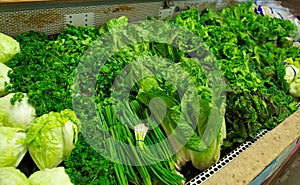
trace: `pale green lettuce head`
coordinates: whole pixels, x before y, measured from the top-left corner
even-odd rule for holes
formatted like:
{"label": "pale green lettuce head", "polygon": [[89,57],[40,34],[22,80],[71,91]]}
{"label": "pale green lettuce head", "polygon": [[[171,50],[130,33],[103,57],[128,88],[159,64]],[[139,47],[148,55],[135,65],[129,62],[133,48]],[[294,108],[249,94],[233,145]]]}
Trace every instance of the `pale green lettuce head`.
{"label": "pale green lettuce head", "polygon": [[0,184],[3,185],[29,185],[29,182],[25,175],[19,170],[14,167],[3,167],[1,168],[0,169]]}
{"label": "pale green lettuce head", "polygon": [[64,146],[64,157],[66,157],[70,155],[72,150],[74,149],[74,146],[78,139],[78,132],[80,128],[80,124],[75,114],[72,110],[68,109],[64,109],[66,110],[61,111],[61,116],[65,124],[63,128]]}
{"label": "pale green lettuce head", "polygon": [[286,82],[290,84],[290,86],[289,93],[293,96],[297,98],[299,98],[300,96],[300,58],[296,58],[294,61],[292,58],[287,58],[285,61],[286,73],[284,78],[286,81]]}
{"label": "pale green lettuce head", "polygon": [[27,151],[25,140],[26,140],[26,135],[21,129],[17,128],[6,127],[0,126],[0,167],[17,167],[20,162],[25,155]]}
{"label": "pale green lettuce head", "polygon": [[300,98],[300,78],[296,80],[291,83],[290,86],[289,93],[293,96],[297,98]]}
{"label": "pale green lettuce head", "polygon": [[18,42],[13,38],[5,34],[1,33],[0,34],[0,61],[1,63],[5,63],[13,58],[16,54],[20,52],[20,46]]}
{"label": "pale green lettuce head", "polygon": [[67,109],[61,112],[51,112],[35,119],[31,124],[28,130],[26,141],[30,155],[40,170],[57,167],[62,161],[64,157],[68,156],[74,148],[75,144],[77,140],[78,132],[78,128],[77,126],[79,123],[73,111]]}
{"label": "pale green lettuce head", "polygon": [[298,74],[299,76],[300,72],[298,68],[297,68],[293,65],[288,65],[286,68],[286,73],[284,77],[284,79],[288,82],[286,83],[290,83],[288,84],[292,83],[296,78]]}
{"label": "pale green lettuce head", "polygon": [[5,125],[3,126],[19,128],[26,130],[28,129],[30,123],[34,120],[36,116],[36,112],[34,107],[28,103],[28,98],[25,93],[21,93],[23,94],[23,97],[20,102],[18,101],[13,104],[15,105],[12,105],[10,101],[14,97],[15,93],[12,93],[0,98],[0,121],[0,125]]}
{"label": "pale green lettuce head", "polygon": [[47,169],[39,171],[36,172],[31,175],[28,180],[29,180],[30,185],[73,185],[70,180],[68,175],[65,173],[65,169],[62,167],[56,167],[58,168]]}

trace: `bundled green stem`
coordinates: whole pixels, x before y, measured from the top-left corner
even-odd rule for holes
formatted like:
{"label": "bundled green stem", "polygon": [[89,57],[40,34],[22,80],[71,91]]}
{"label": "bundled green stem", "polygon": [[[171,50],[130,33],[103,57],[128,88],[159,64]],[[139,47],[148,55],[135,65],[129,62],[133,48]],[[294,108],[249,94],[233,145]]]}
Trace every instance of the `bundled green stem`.
{"label": "bundled green stem", "polygon": [[[99,111],[103,122],[101,123],[107,125],[111,134],[114,139],[110,140],[108,145],[112,157],[116,157],[120,159],[120,161],[128,161],[135,160],[131,163],[139,165],[132,166],[119,163],[115,163],[114,167],[118,183],[119,184],[127,184],[130,182],[134,184],[140,184],[151,185],[155,181],[159,184],[180,184],[180,180],[181,181],[185,179],[176,172],[174,172],[174,168],[171,169],[170,167],[174,166],[175,162],[169,156],[166,160],[159,163],[144,165],[151,160],[157,154],[163,155],[165,151],[150,151],[147,146],[155,143],[151,140],[157,139],[152,137],[147,133],[147,129],[145,125],[141,124],[131,123],[132,125],[127,126],[120,123],[116,118],[116,116],[111,106],[97,106],[102,107]],[[126,143],[130,148],[123,147],[122,149],[122,145],[115,146],[115,139],[119,142]],[[132,133],[128,127],[133,125],[136,124],[136,132]],[[134,147],[142,147],[142,153],[138,153]],[[165,139],[164,135],[157,136]],[[164,150],[169,150],[166,145]],[[158,129],[160,129],[156,127],[156,135]],[[149,133],[153,133],[150,130]]]}

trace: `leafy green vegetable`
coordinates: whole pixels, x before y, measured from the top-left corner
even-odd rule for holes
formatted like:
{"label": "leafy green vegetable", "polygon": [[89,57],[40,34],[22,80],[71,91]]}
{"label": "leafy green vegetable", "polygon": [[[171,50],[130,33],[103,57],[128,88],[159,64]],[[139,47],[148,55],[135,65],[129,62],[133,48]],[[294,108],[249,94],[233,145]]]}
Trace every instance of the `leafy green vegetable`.
{"label": "leafy green vegetable", "polygon": [[[143,63],[148,64],[150,69],[151,63],[155,63],[150,70],[155,72],[163,69],[172,75],[178,74],[179,69],[179,65],[189,73],[181,73],[180,78],[169,81],[160,79],[150,78],[142,79],[138,84],[138,94],[136,99],[145,105],[149,109],[152,99],[159,97],[164,101],[167,107],[167,111],[165,116],[161,123],[163,129],[167,136],[174,135],[173,140],[170,142],[174,149],[184,147],[180,150],[184,151],[177,153],[179,159],[176,163],[183,164],[191,160],[194,167],[200,169],[204,169],[210,166],[219,160],[220,152],[220,148],[226,135],[226,132],[224,120],[221,121],[219,117],[223,117],[225,110],[225,106],[222,106],[219,113],[215,104],[211,102],[212,100],[211,90],[205,84],[207,83],[202,70],[196,63],[196,59],[184,58],[178,62],[178,66],[172,68],[162,62],[164,60],[156,61],[151,57],[152,62],[146,59]],[[194,90],[192,89],[193,85],[186,80],[190,77],[186,75],[193,73],[193,83],[197,84],[197,92],[198,96],[191,96]],[[131,69],[134,71],[139,71],[142,75],[147,72],[151,74],[151,72],[146,69],[139,67]],[[152,107],[155,110],[159,110],[162,106],[159,102],[158,104],[152,103]],[[210,136],[203,136],[206,128],[211,126]],[[183,87],[177,86],[178,91],[169,83],[181,84]],[[159,121],[161,116],[159,111],[153,116]],[[183,145],[184,139],[190,135],[191,133],[191,138]],[[195,130],[191,127],[195,122],[197,126]],[[177,91],[181,92],[181,103]],[[164,77],[170,80],[172,76],[169,76]],[[199,107],[197,107],[197,103],[194,102],[198,100],[199,102]],[[209,116],[212,110],[212,116],[209,120]],[[214,123],[209,125],[209,122],[213,120]],[[174,131],[179,127],[179,132]],[[219,97],[222,103],[222,97]],[[155,76],[153,74],[149,76]],[[201,110],[199,115],[199,109]],[[206,149],[206,145],[209,145]],[[217,128],[222,126],[222,128]]]}
{"label": "leafy green vegetable", "polygon": [[99,29],[99,33],[102,34],[106,33],[108,31],[112,31],[114,29],[121,28],[128,25],[128,18],[124,16],[122,16],[118,18],[113,18],[109,20],[107,20],[103,26]]}
{"label": "leafy green vegetable", "polygon": [[26,136],[25,132],[22,129],[18,128],[5,127],[1,126],[0,129],[0,167],[17,167],[26,153],[27,151],[27,147],[25,142]]}
{"label": "leafy green vegetable", "polygon": [[20,52],[20,46],[18,42],[13,38],[3,33],[0,33],[0,63],[5,63],[12,59],[16,54]]}
{"label": "leafy green vegetable", "polygon": [[117,184],[113,166],[115,165],[111,161],[107,160],[93,149],[86,141],[83,136],[79,133],[78,141],[75,146],[75,150],[73,150],[70,156],[66,157],[63,164],[66,168],[66,172],[70,177],[72,184],[85,184],[96,185],[100,184],[107,185],[113,185]]}
{"label": "leafy green vegetable", "polygon": [[65,171],[64,167],[58,167],[51,169],[47,169],[33,173],[28,179],[30,185],[52,185],[56,184],[67,185],[73,185],[70,181],[69,177],[65,172]]}
{"label": "leafy green vegetable", "polygon": [[30,155],[40,170],[48,168],[53,168],[57,166],[62,162],[63,158],[69,156],[74,147],[77,141],[78,133],[80,124],[75,115],[74,112],[68,109],[65,109],[59,113],[57,112],[51,112],[35,119],[31,124],[28,130],[27,135],[26,141]]}
{"label": "leafy green vegetable", "polygon": [[[93,94],[92,90],[88,91],[80,91],[83,89],[89,90],[90,80],[94,75],[86,72],[89,67],[97,71],[99,67],[97,57],[101,59],[101,55],[110,49],[109,45],[117,51],[106,61],[98,76],[96,86],[96,103],[106,106],[115,103],[111,95],[113,89],[112,85],[116,77],[122,79],[119,74],[124,67],[130,66],[129,79],[123,83],[118,80],[118,87],[124,87],[129,84],[134,84],[129,97],[130,102],[136,100],[144,106],[146,110],[151,111],[149,105],[152,99],[157,98],[161,98],[166,104],[168,110],[165,118],[162,122],[157,118],[167,136],[172,135],[175,129],[178,130],[174,136],[178,141],[179,144],[184,145],[190,150],[200,152],[207,146],[217,141],[216,147],[212,147],[210,154],[215,157],[210,156],[206,158],[202,157],[202,165],[199,159],[196,166],[202,169],[218,160],[220,148],[223,138],[216,139],[220,131],[223,120],[217,119],[208,120],[209,115],[212,108],[219,117],[223,117],[225,106],[222,111],[216,110],[220,106],[215,102],[211,103],[212,99],[211,90],[207,81],[204,71],[196,58],[191,58],[188,52],[192,53],[202,59],[208,67],[214,68],[210,74],[221,83],[222,79],[218,75],[213,73],[218,67],[213,65],[214,58],[205,52],[206,46],[197,41],[198,36],[181,32],[170,24],[157,21],[152,24],[146,22],[139,25],[124,27],[122,19],[121,23],[114,21],[116,27],[110,26],[107,33],[110,37],[106,38],[109,46],[101,41],[94,43],[92,50],[87,54],[85,60],[94,62],[83,64],[78,68],[79,73],[84,70],[85,74],[77,78],[80,83],[77,84],[80,94],[83,99],[79,102],[87,102],[83,97],[88,97]],[[121,101],[126,98],[127,93],[121,90],[121,92],[113,92]],[[211,132],[216,132],[209,135],[204,133],[209,122],[212,125]],[[220,94],[217,94],[220,103],[224,97]],[[197,133],[193,129],[193,124],[197,126]],[[190,135],[194,138],[185,142]],[[135,80],[140,77],[143,77],[135,84]],[[178,49],[170,44],[178,44]],[[87,119],[86,115],[80,115],[83,119]],[[127,46],[128,39],[132,44]],[[201,106],[199,115],[198,103]],[[148,42],[149,38],[153,39],[153,42]],[[94,118],[88,118],[86,122],[90,121]],[[119,128],[113,133],[123,130]],[[220,84],[216,89],[222,89]],[[157,105],[155,110],[159,110],[159,105]],[[150,178],[145,173],[145,179]],[[196,161],[196,154],[192,159]],[[165,58],[172,60],[167,62]],[[119,140],[125,140],[120,136]],[[171,31],[173,35],[167,34]],[[177,148],[178,146],[173,145],[172,147]],[[211,158],[211,162],[206,160]],[[125,138],[131,137],[124,135]],[[102,125],[101,128],[107,128]],[[181,95],[177,94],[181,91]]]}
{"label": "leafy green vegetable", "polygon": [[[79,62],[82,55],[93,41],[99,36],[98,29],[90,27],[79,27],[69,26],[58,35],[47,35],[43,33],[32,32],[23,33],[16,38],[20,44],[22,49],[20,53],[13,59],[5,64],[14,69],[14,72],[8,75],[11,79],[11,84],[6,87],[8,92],[26,92],[30,102],[36,109],[37,116],[41,116],[52,111],[59,112],[65,109],[72,109],[72,98],[73,72]],[[112,163],[101,156],[86,143],[83,137],[79,137],[76,146],[76,150],[73,150],[72,155],[66,158],[65,165],[68,166],[67,171],[70,175],[71,179],[74,184],[115,184],[115,177],[112,170],[106,165]],[[102,177],[98,178],[100,173]]]}
{"label": "leafy green vegetable", "polygon": [[9,73],[8,76],[11,80],[11,84],[6,87],[6,90],[11,93],[14,92],[22,92],[27,93],[29,99],[29,103],[35,107],[37,116],[40,116],[48,113],[52,111],[57,112],[67,109],[72,109],[72,90],[74,70],[79,62],[82,55],[93,41],[98,37],[98,29],[90,27],[78,27],[70,26],[58,35],[47,36],[46,34],[34,32],[27,32],[16,37],[16,40],[20,43],[22,50],[14,59],[6,63],[7,66],[13,69],[14,73]]}
{"label": "leafy green vegetable", "polygon": [[227,135],[223,152],[227,153],[244,141],[255,137],[256,133],[262,129],[272,129],[297,109],[295,100],[288,95],[289,86],[284,79],[285,73],[285,68],[282,64],[284,60],[288,57],[296,58],[300,49],[283,43],[291,32],[295,30],[296,26],[289,21],[275,18],[261,16],[254,13],[252,9],[252,3],[249,2],[226,8],[218,12],[212,8],[207,9],[201,12],[195,9],[191,9],[180,13],[174,20],[176,23],[198,34],[210,48],[211,52],[215,55],[227,81],[226,119]]}
{"label": "leafy green vegetable", "polygon": [[29,182],[26,176],[19,170],[14,167],[1,167],[0,170],[0,184],[3,185],[29,185]]}
{"label": "leafy green vegetable", "polygon": [[[186,111],[189,106],[182,107],[180,97],[175,86],[164,79],[159,77],[151,77],[143,78],[132,87],[129,97],[131,105],[135,102],[138,106],[132,111],[143,118],[148,118],[151,111],[149,106],[154,98],[158,97],[165,101],[167,109],[166,120],[154,131],[148,131],[145,136],[130,129],[121,124],[106,120],[107,125],[99,124],[83,127],[83,131],[91,134],[85,138],[80,134],[74,151],[65,158],[64,164],[72,182],[76,184],[148,184],[152,183],[163,184],[178,184],[183,178],[175,170],[175,158],[180,163],[192,160],[194,165],[201,169],[207,167],[219,159],[219,152],[225,132],[224,120],[220,119],[216,120],[220,126],[218,130],[217,137],[203,136],[204,131],[208,124],[208,116],[215,113],[223,114],[224,109],[214,110],[218,105],[211,103],[211,90],[207,83],[207,77],[194,59],[187,55],[185,49],[197,53],[202,51],[203,43],[193,46],[191,42],[196,38],[173,31],[164,32],[170,28],[163,26],[152,27],[148,25],[139,25],[130,27],[130,31],[117,32],[128,25],[127,17],[109,20],[100,30],[89,27],[77,27],[69,26],[58,35],[48,36],[42,33],[30,32],[19,35],[16,39],[21,45],[22,51],[11,60],[5,64],[14,71],[8,74],[11,83],[6,86],[6,92],[12,93],[23,92],[27,94],[29,102],[35,107],[38,116],[67,109],[72,109],[72,93],[74,89],[74,70],[88,47],[101,35],[110,33],[112,38],[104,43],[96,42],[95,50],[88,50],[87,60],[92,61],[105,50],[105,43],[110,43],[113,49],[119,49],[109,58],[97,77],[95,92],[95,101],[98,107],[107,108],[105,114],[111,115],[108,110],[113,102],[111,95],[113,82],[124,67],[140,58],[153,57],[169,59],[189,73],[190,77],[197,88],[199,102],[182,95],[186,105],[198,102],[202,107],[197,128],[193,131],[188,123],[197,118],[195,114],[197,106],[190,106],[191,110]],[[225,154],[244,141],[255,137],[256,133],[262,129],[272,129],[297,109],[298,99],[288,95],[289,91],[296,89],[295,95],[298,91],[298,86],[290,86],[284,78],[286,74],[286,68],[282,63],[288,57],[295,59],[299,54],[299,48],[292,47],[286,38],[297,28],[291,22],[257,15],[253,12],[251,3],[245,3],[218,11],[209,8],[202,12],[192,9],[182,12],[173,20],[165,20],[170,23],[174,22],[196,33],[209,46],[210,50],[217,59],[227,82],[227,94],[225,119],[227,135],[222,152]],[[154,165],[135,167],[131,167],[110,161],[99,155],[84,139],[104,140],[103,129],[125,143],[143,148],[154,143],[158,143],[173,132],[176,127],[180,128],[177,134],[181,136],[193,135],[181,151],[171,158]],[[74,142],[63,137],[55,137],[61,146],[66,145],[70,147],[59,150],[57,158],[61,161],[65,153],[69,154]],[[144,65],[143,72],[149,74],[156,69],[169,67],[158,61],[153,67]],[[73,123],[66,124],[65,131],[57,128],[57,133],[64,133],[70,137],[75,136],[71,130]],[[140,42],[139,39],[148,38],[153,31],[160,37],[156,42]],[[167,155],[172,146],[179,146],[181,142],[175,141],[170,145],[163,146],[161,155]],[[168,45],[165,41],[174,41],[176,35],[183,39],[178,48]],[[84,109],[79,116],[86,119],[85,125],[94,121]],[[134,155],[136,161],[149,160],[149,151],[145,151],[146,156]],[[178,74],[173,80],[179,84],[178,88],[184,87],[185,83]],[[95,79],[95,75],[87,75],[79,80],[88,83]],[[97,62],[92,63],[87,66],[81,66],[83,70],[90,69],[98,69]],[[117,153],[127,159],[128,153],[112,148],[112,154]],[[186,113],[184,121],[177,121],[183,109]],[[86,91],[75,96],[91,96],[90,88]],[[14,96],[12,103],[17,102],[22,97]],[[102,149],[106,143],[100,142],[96,144]],[[36,148],[43,145],[34,142]],[[157,114],[155,118],[160,119],[161,114]],[[128,42],[135,43],[125,47]],[[48,121],[45,128],[52,124]],[[202,142],[201,137],[209,141]],[[178,73],[172,69],[170,73]],[[192,90],[188,89],[185,93],[187,94]],[[85,89],[86,85],[79,88]],[[206,150],[200,150],[208,146]]]}
{"label": "leafy green vegetable", "polygon": [[223,141],[226,137],[226,130],[225,119],[220,130],[220,131],[217,137],[205,150],[201,151],[197,151],[189,150],[184,152],[188,152],[192,162],[193,166],[199,169],[207,169],[207,167],[208,167],[219,161],[221,153],[221,146],[223,145]]}
{"label": "leafy green vegetable", "polygon": [[5,84],[9,84],[10,80],[8,76],[7,76],[9,71],[12,70],[4,64],[0,62],[0,97],[6,94],[5,89]]}
{"label": "leafy green vegetable", "polygon": [[28,103],[28,98],[26,94],[24,93],[11,93],[1,98],[0,99],[0,125],[3,125],[9,127],[13,127],[20,128],[24,130],[27,130],[30,124],[35,118],[36,116],[35,109],[32,105]]}

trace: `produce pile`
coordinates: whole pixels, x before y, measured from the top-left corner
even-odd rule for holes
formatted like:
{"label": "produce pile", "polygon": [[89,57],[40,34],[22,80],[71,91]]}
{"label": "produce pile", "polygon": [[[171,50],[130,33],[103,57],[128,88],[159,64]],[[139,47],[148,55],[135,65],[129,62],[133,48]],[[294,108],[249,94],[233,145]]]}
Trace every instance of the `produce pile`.
{"label": "produce pile", "polygon": [[[207,10],[200,13],[194,9],[183,12],[175,19],[175,22],[197,33],[211,49],[211,50],[216,57],[227,81],[226,121],[227,131],[227,140],[224,145],[224,149],[233,145],[241,143],[250,138],[254,138],[257,132],[262,129],[271,129],[284,120],[289,115],[297,109],[297,101],[295,97],[299,97],[299,90],[294,97],[289,96],[289,92],[294,91],[285,79],[286,70],[284,63],[287,58],[291,58],[295,59],[299,57],[299,47],[294,47],[292,42],[288,38],[289,34],[293,32],[297,27],[290,22],[282,19],[269,17],[267,16],[263,17],[252,12],[250,4],[242,4],[217,12],[212,9]],[[297,73],[293,73],[293,79],[297,81],[299,74]]]}
{"label": "produce pile", "polygon": [[[18,184],[40,184],[39,180],[43,179],[43,184],[148,184],[182,184],[191,178],[185,168],[204,170],[218,161],[221,156],[227,154],[245,141],[255,139],[256,134],[264,129],[271,130],[298,109],[300,94],[300,48],[292,41],[297,41],[297,26],[290,21],[275,17],[258,15],[254,10],[252,2],[237,5],[217,11],[212,8],[200,12],[195,9],[184,10],[173,19],[159,20],[150,17],[148,21],[153,21],[161,27],[141,23],[134,25],[129,24],[126,16],[109,20],[99,29],[94,27],[69,26],[56,36],[32,31],[18,35],[15,39],[0,33],[0,152],[0,184],[7,184],[14,181]],[[127,111],[115,112],[113,105],[116,101],[112,98],[114,81],[127,65],[132,65],[131,80],[133,84],[128,97],[123,97],[126,92],[119,91],[118,97],[128,100],[125,105]],[[88,68],[97,69],[97,61],[101,57],[106,48],[102,41],[103,37],[118,50],[109,56],[95,80],[95,89],[90,90],[88,84],[96,78],[90,75],[78,76],[78,71],[88,71]],[[215,98],[216,92],[210,85],[210,77],[205,68],[217,67],[221,70],[226,82],[226,100],[222,89],[222,82]],[[74,110],[74,101],[89,105],[86,101],[92,95],[100,121],[85,111]],[[145,38],[151,31],[171,43],[146,41],[140,42],[139,38]],[[131,147],[130,151],[121,149],[105,139],[110,134],[117,140]],[[103,153],[137,164],[132,166],[110,160],[98,153]],[[204,129],[213,121],[216,126],[217,133],[207,136]],[[182,28],[181,33],[173,32],[165,33],[172,30],[172,24]],[[122,48],[122,37],[128,39],[132,44]],[[143,165],[148,161],[157,158],[164,159],[154,163]],[[141,124],[131,115],[149,121]],[[184,69],[186,75],[168,76],[174,74],[179,74],[179,69]],[[139,75],[146,76],[135,83],[133,79]],[[173,133],[176,137],[172,141],[164,142]],[[221,82],[223,78],[214,73],[213,78]],[[119,80],[119,87],[126,86],[127,82]],[[96,151],[94,147],[110,149],[106,151]],[[79,62],[83,60],[94,61],[85,65]],[[205,66],[199,65],[199,58],[203,59]],[[182,145],[183,137],[189,137],[188,141]],[[190,98],[195,90],[189,84],[197,89],[194,98]],[[149,145],[161,144],[154,150]],[[203,49],[209,50],[210,54],[199,52]],[[89,140],[100,141],[91,146]],[[183,30],[187,30],[194,34],[185,34]],[[124,119],[118,119],[117,115],[122,114]],[[151,106],[158,110],[153,113]],[[82,133],[90,133],[89,137]],[[160,115],[165,110],[166,115]],[[185,80],[191,78],[191,82]],[[200,40],[204,42],[194,42]]]}

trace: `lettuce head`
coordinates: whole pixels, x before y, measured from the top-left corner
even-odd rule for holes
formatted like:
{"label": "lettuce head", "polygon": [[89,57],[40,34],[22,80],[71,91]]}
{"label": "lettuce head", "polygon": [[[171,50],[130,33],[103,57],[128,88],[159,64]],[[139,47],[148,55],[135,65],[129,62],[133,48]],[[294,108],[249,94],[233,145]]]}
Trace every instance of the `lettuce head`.
{"label": "lettuce head", "polygon": [[[9,127],[13,127],[20,128],[26,130],[28,129],[30,123],[34,120],[36,116],[36,112],[34,107],[28,102],[28,98],[25,93],[11,93],[1,98],[0,99],[0,125],[6,126]],[[11,101],[16,98],[19,100],[16,100],[12,105]]]}
{"label": "lettuce head", "polygon": [[0,34],[0,61],[1,63],[5,63],[13,58],[16,54],[20,52],[20,46],[18,42],[13,38],[5,34],[1,33]]}
{"label": "lettuce head", "polygon": [[296,78],[298,74],[299,76],[300,72],[299,69],[293,65],[290,65],[286,66],[286,73],[284,77],[284,78],[287,82],[287,83],[291,84]]}
{"label": "lettuce head", "polygon": [[74,148],[77,141],[79,125],[79,121],[72,110],[67,109],[60,112],[52,112],[43,115],[37,118],[31,123],[27,133],[26,141],[30,155],[37,166],[41,170],[48,168],[53,168],[58,166],[62,162],[63,158],[68,156]]}
{"label": "lettuce head", "polygon": [[64,167],[56,167],[58,168],[47,169],[35,172],[28,178],[30,185],[73,185],[70,180],[69,176],[66,173]]}
{"label": "lettuce head", "polygon": [[293,96],[297,98],[300,98],[300,78],[296,80],[291,83],[290,86],[289,93]]}
{"label": "lettuce head", "polygon": [[292,58],[287,58],[284,62],[284,64],[286,68],[286,73],[284,78],[289,85],[290,83],[290,87],[289,92],[293,97],[300,98],[300,58],[296,58],[294,61]]}
{"label": "lettuce head", "polygon": [[29,185],[29,182],[26,176],[20,170],[15,168],[16,167],[4,167],[0,168],[0,184],[3,185]]}
{"label": "lettuce head", "polygon": [[1,126],[0,129],[0,167],[17,167],[25,155],[27,151],[26,142],[25,143],[26,138],[26,134],[24,133],[22,129],[18,128],[6,127]]}

